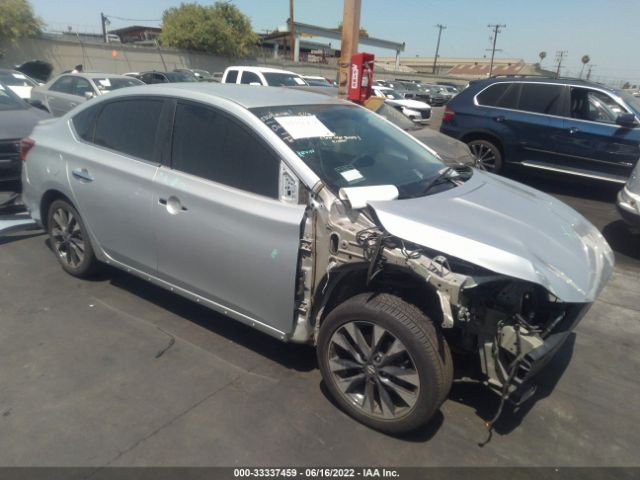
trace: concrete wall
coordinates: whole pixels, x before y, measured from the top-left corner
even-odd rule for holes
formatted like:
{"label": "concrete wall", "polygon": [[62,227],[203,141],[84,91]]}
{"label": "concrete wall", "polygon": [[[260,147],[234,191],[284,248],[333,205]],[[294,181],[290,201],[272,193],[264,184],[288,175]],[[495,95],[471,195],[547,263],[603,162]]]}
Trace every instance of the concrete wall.
{"label": "concrete wall", "polygon": [[[5,55],[0,60],[0,67],[9,68],[28,60],[38,59],[51,62],[54,67],[53,76],[70,69],[81,63],[86,71],[93,70],[120,74],[130,72],[137,72],[149,70],[172,70],[178,68],[200,68],[212,72],[222,72],[228,65],[259,65],[285,69],[308,75],[319,75],[334,79],[337,79],[337,67],[333,65],[306,63],[295,63],[274,58],[266,53],[261,57],[245,58],[230,58],[172,49],[135,46],[126,44],[106,44],[84,42],[70,38],[58,38],[43,37],[23,40],[14,45],[4,46]],[[409,74],[402,72],[379,72],[375,73],[375,78],[380,79],[408,78],[429,81],[443,80],[446,78]],[[461,79],[456,79],[457,83],[462,83]]]}

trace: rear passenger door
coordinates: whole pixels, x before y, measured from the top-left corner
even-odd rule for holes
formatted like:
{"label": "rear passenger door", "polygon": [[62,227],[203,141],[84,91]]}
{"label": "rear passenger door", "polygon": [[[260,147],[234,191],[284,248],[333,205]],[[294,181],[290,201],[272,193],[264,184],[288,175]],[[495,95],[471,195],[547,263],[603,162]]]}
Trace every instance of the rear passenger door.
{"label": "rear passenger door", "polygon": [[124,99],[101,103],[84,110],[74,117],[72,122],[78,142],[65,155],[71,187],[80,213],[99,245],[111,259],[146,273],[154,274],[156,270],[155,232],[152,219],[153,207],[153,180],[158,170],[162,141],[167,136],[162,127],[170,123],[169,118],[163,118],[165,100],[159,98],[141,97],[128,97]]}
{"label": "rear passenger door", "polygon": [[176,107],[171,153],[172,168],[161,167],[156,183],[157,196],[154,205],[154,218],[158,243],[158,270],[161,278],[206,300],[238,319],[258,323],[271,332],[289,333],[293,327],[294,301],[300,230],[305,207],[279,201],[280,160],[273,150],[245,124],[221,110],[199,103],[179,101]]}

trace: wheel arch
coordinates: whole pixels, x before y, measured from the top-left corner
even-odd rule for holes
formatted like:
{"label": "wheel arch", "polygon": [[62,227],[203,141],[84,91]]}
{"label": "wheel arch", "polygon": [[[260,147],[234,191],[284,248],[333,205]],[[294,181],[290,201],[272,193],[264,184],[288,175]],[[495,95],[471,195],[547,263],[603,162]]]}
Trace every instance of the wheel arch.
{"label": "wheel arch", "polygon": [[75,208],[76,208],[73,202],[69,197],[59,190],[53,189],[48,190],[42,195],[39,206],[41,222],[45,230],[49,229],[48,228],[48,212],[51,205],[54,201],[59,200],[63,200],[67,202]]}
{"label": "wheel arch", "polygon": [[316,334],[314,340],[316,340],[319,329],[327,315],[339,305],[350,298],[365,292],[382,293],[387,293],[395,295],[420,309],[429,316],[438,329],[442,321],[442,311],[436,290],[421,277],[408,268],[390,267],[385,268],[369,282],[367,282],[369,263],[358,263],[335,268],[324,276],[315,294],[311,316]]}
{"label": "wheel arch", "polygon": [[500,151],[504,160],[505,156],[505,146],[503,140],[498,136],[494,133],[489,131],[483,130],[477,130],[464,133],[459,139],[466,144],[474,140],[485,140],[495,144]]}

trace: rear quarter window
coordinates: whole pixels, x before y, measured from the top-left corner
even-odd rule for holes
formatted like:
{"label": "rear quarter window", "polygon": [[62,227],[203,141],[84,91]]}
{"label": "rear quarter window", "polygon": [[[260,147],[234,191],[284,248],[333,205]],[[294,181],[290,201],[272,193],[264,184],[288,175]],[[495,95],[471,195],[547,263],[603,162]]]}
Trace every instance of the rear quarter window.
{"label": "rear quarter window", "polygon": [[517,109],[520,93],[520,84],[504,82],[505,83],[497,83],[488,87],[477,95],[476,98],[478,104],[484,106],[499,107],[504,108]]}

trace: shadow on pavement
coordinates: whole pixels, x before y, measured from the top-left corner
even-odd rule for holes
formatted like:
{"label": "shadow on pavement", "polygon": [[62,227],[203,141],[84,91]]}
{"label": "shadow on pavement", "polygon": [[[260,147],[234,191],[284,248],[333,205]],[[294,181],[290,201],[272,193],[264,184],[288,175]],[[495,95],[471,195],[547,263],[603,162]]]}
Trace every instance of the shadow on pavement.
{"label": "shadow on pavement", "polygon": [[[506,401],[502,414],[494,425],[494,431],[502,436],[508,434],[518,427],[529,412],[538,401],[545,398],[551,394],[569,364],[573,354],[576,335],[572,332],[564,344],[556,354],[535,378],[535,382],[538,387],[534,395],[518,407]],[[500,400],[498,396],[483,385],[470,383],[455,383],[447,399],[472,407],[483,422],[491,419],[497,411]]]}
{"label": "shadow on pavement", "polygon": [[602,233],[613,250],[617,253],[636,260],[640,260],[640,233],[633,232],[623,220],[617,220],[608,224],[603,228]]}
{"label": "shadow on pavement", "polygon": [[96,277],[94,281],[109,280],[112,285],[127,291],[177,315],[233,342],[243,346],[284,366],[289,369],[304,372],[313,370],[317,368],[315,350],[309,346],[290,343],[286,344],[255,329],[236,321],[185,298],[161,288],[127,273],[111,268],[105,268],[103,273]]}

